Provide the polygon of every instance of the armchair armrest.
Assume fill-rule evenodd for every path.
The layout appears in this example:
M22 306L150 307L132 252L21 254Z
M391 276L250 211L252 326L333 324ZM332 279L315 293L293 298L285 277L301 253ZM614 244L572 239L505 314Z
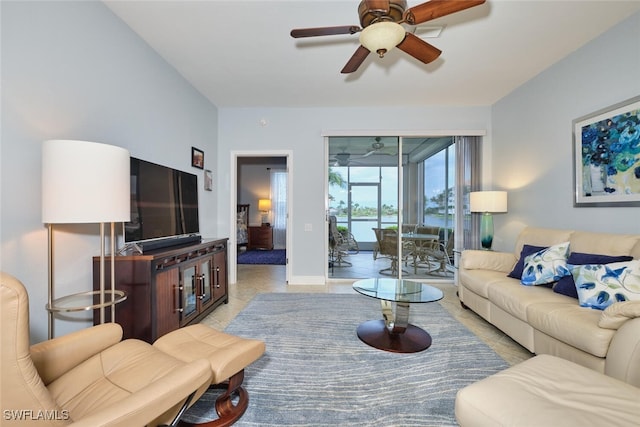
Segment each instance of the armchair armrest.
M75 427L95 427L106 426L113 427L120 426L124 427L150 425L169 424L178 412L186 399L191 393L195 393L189 405L193 404L207 389L210 384L212 374L210 362L205 359L198 359L170 372L152 383L123 399L99 411L79 420L75 420L71 425Z
M510 253L481 250L464 250L461 255L460 263L460 267L467 270L480 269L498 271L507 273L511 272L517 260L514 254Z
M30 347L31 358L43 382L47 385L68 371L94 355L121 341L123 332L120 325L113 323L107 323L78 331L56 338L36 344Z

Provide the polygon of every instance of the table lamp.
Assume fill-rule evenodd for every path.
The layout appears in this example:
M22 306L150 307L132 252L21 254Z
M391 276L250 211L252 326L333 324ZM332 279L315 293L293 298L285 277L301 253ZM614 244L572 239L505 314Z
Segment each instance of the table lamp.
M49 339L54 337L54 269L53 224L92 223L99 223L101 243L100 262L100 324L105 322L105 250L105 236L104 223L111 222L111 299L115 298L115 249L114 222L126 222L130 220L130 156L127 150L119 147L93 142L70 140L48 140L42 144L42 221L48 225L48 281ZM111 321L115 319L115 308L112 304Z
M269 225L268 220L268 214L271 208L271 200L269 199L259 199L258 204L258 210L262 212L262 224L263 226L267 226Z
M470 208L471 212L478 212L482 213L480 228L480 237L482 249L491 250L494 232L492 213L502 213L507 212L507 191L478 191L470 193Z

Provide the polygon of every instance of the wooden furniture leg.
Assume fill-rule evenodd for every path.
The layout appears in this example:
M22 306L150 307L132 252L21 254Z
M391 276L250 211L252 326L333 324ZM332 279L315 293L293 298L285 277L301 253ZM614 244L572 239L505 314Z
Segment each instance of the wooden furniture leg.
M247 392L242 385L244 377L244 369L229 378L228 382L211 385L210 388L219 389L225 389L225 392L216 399L215 406L219 418L203 423L189 423L181 421L179 426L186 427L225 427L230 426L236 422L244 413L248 407L249 397ZM237 404L234 404L232 399L237 396L238 398Z

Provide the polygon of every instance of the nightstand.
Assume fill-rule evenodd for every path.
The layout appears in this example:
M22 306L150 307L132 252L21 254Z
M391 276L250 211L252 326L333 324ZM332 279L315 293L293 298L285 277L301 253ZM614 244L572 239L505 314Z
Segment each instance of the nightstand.
M248 250L256 249L269 250L273 250L273 228L269 225L265 225L261 226L248 226L249 235Z

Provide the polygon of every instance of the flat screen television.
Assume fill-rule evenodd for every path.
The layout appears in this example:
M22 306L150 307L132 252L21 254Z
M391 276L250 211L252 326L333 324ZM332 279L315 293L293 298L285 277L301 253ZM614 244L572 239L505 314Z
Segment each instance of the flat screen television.
M131 221L125 224L125 243L135 242L143 251L192 242L199 241L198 188L196 175L139 159L131 157L130 169L131 197Z

